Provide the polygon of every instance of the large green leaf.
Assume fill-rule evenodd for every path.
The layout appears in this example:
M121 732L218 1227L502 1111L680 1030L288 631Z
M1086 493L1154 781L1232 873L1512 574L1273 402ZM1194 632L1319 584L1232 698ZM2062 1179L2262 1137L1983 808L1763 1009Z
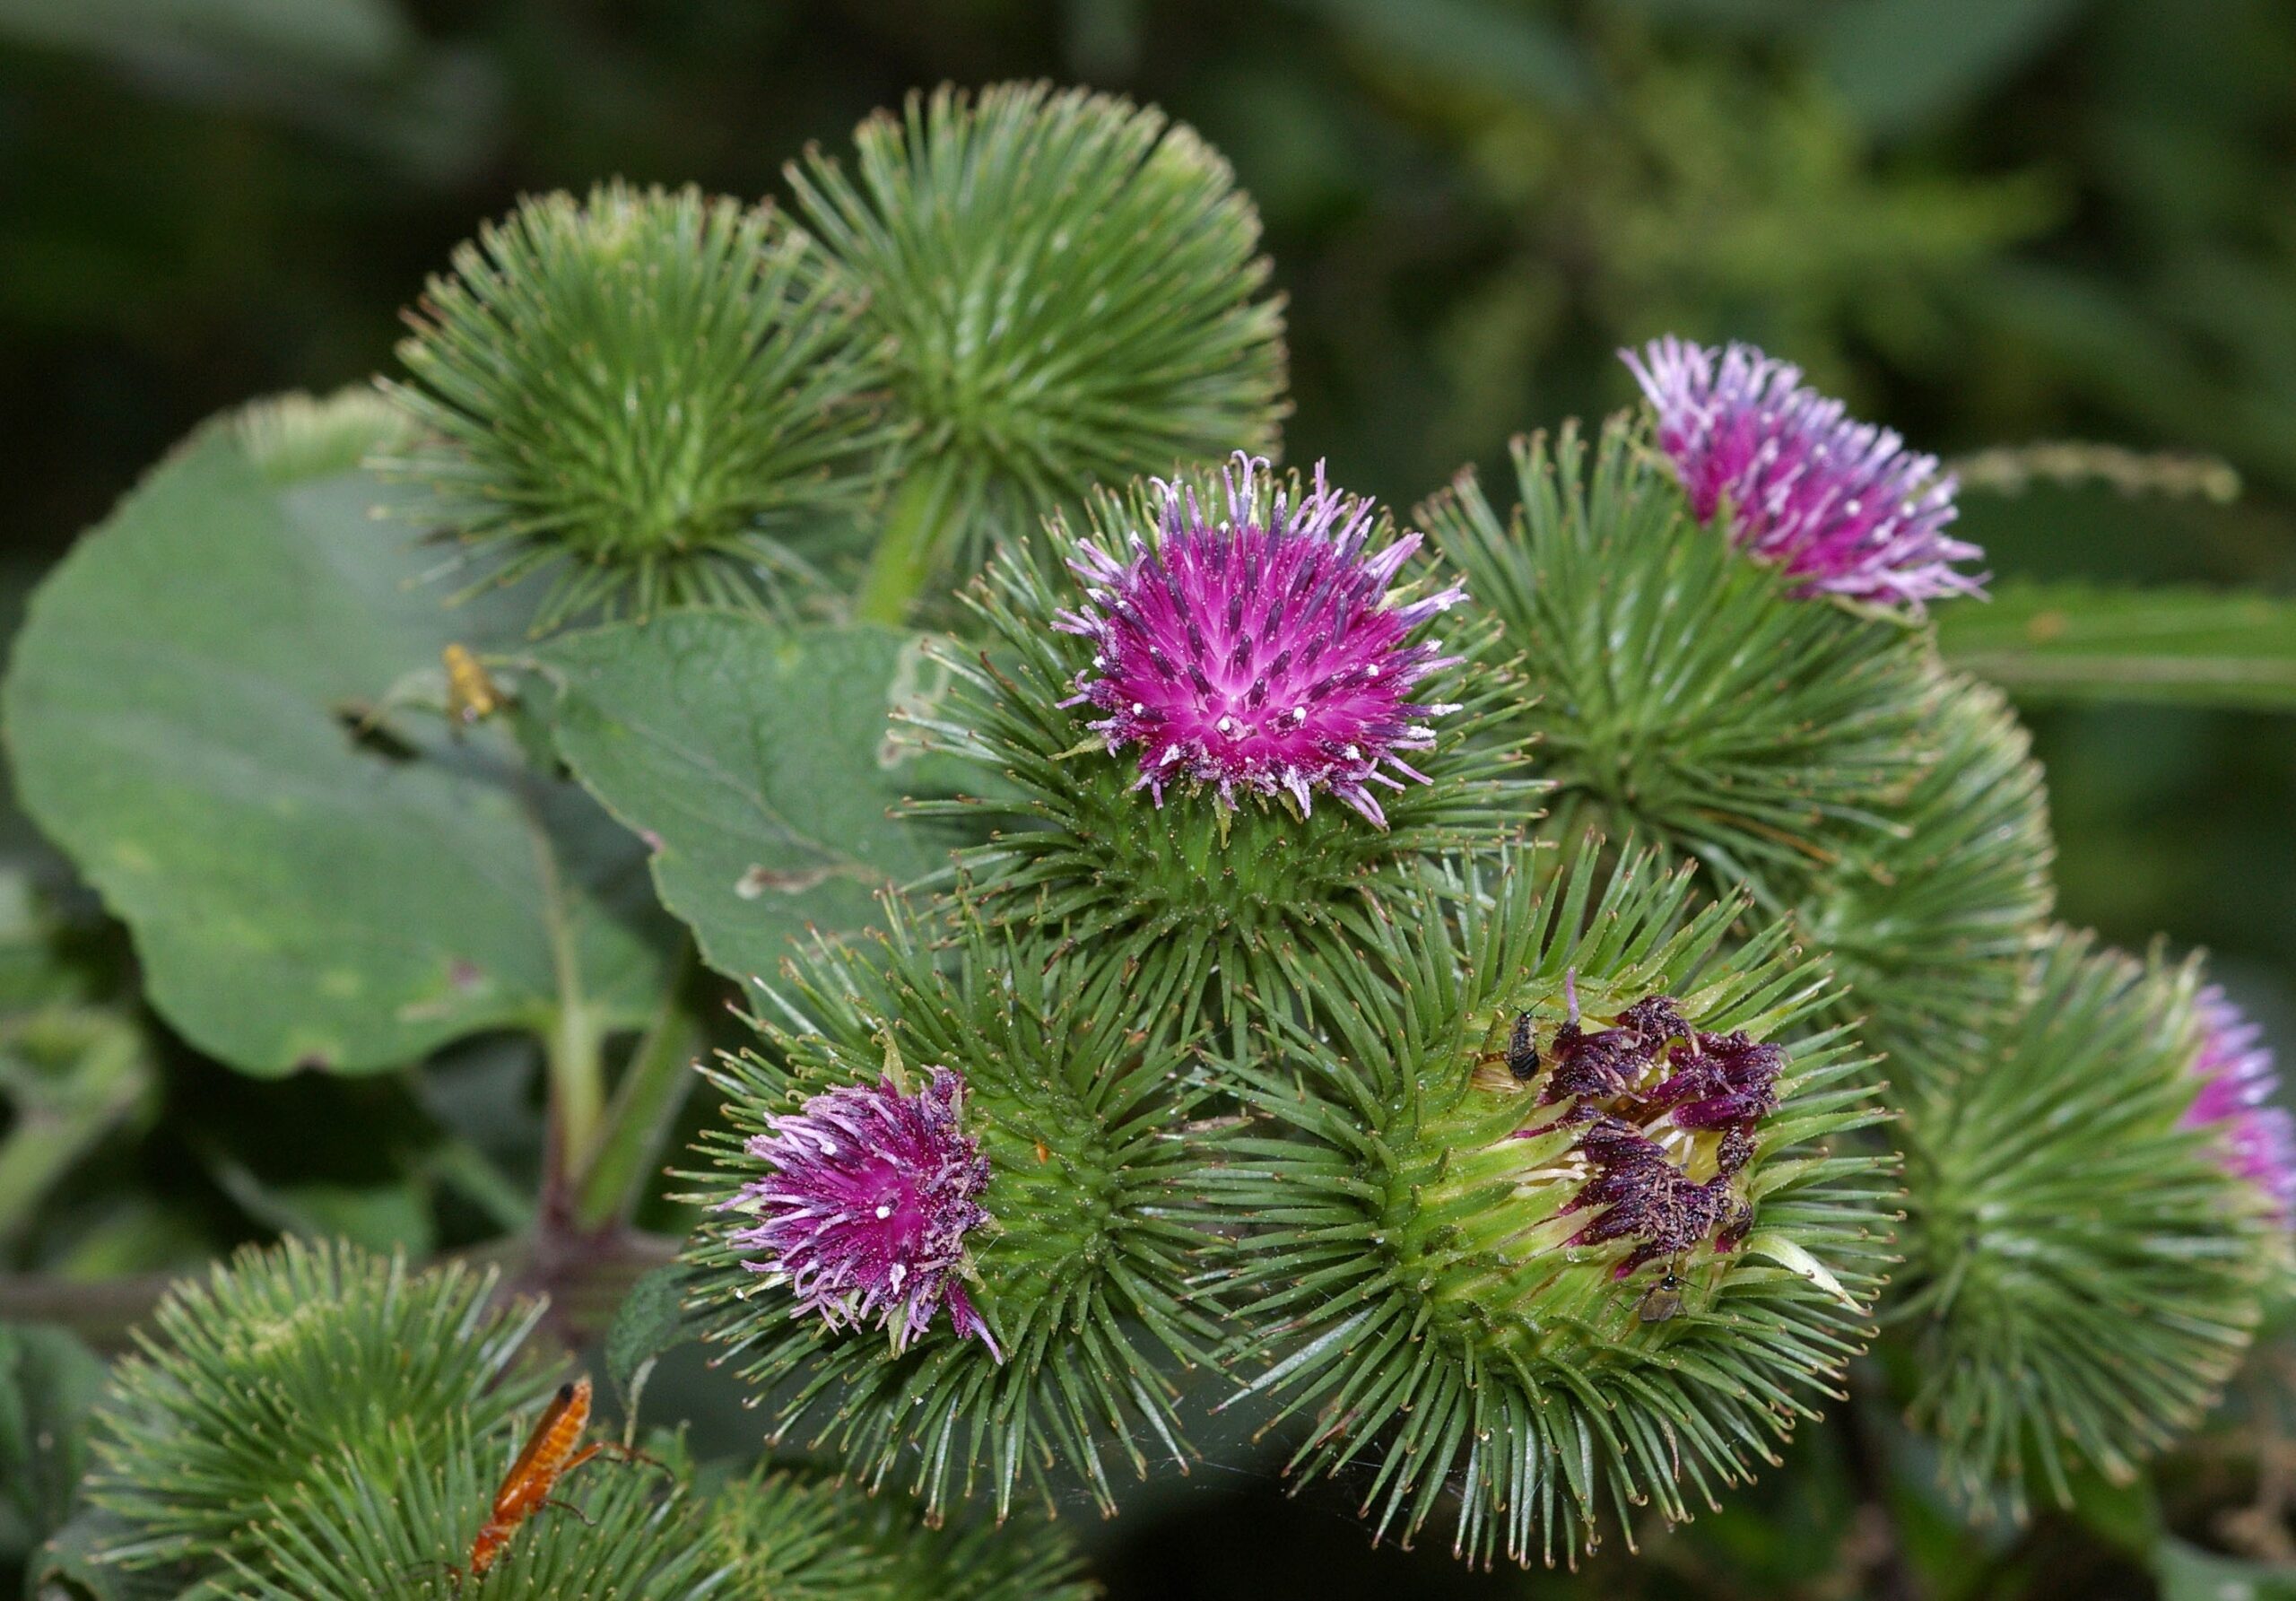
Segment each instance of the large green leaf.
M6 735L22 802L133 930L154 1003L196 1044L247 1071L279 1075L302 1064L356 1071L399 1065L456 1036L499 1026L544 1027L571 999L607 1025L640 1018L660 982L669 927L649 900L639 846L573 786L534 778L497 728L450 739L443 717L413 710L384 723L391 741L361 736L361 711L436 672L443 646L458 639L482 649L516 637L523 620L509 602L449 611L416 579L422 558L404 524L376 519L383 485L335 466L230 422L205 430L158 468L55 572L33 599L4 693Z
M2002 585L1989 604L1963 603L1939 609L1940 646L1953 663L2030 700L2141 700L2267 709L2296 709L2296 600L2245 593L2179 588L2114 589L2077 583L2010 583Z
M810 927L848 929L875 919L878 892L945 866L951 838L941 827L890 814L904 797L947 787L940 761L898 735L888 718L897 704L927 711L945 686L915 636L875 627L790 629L732 613L691 611L557 639L540 653L544 668L560 681L559 748L576 773L614 814L654 843L653 872L664 905L692 927L706 961L735 979L774 973L792 935Z

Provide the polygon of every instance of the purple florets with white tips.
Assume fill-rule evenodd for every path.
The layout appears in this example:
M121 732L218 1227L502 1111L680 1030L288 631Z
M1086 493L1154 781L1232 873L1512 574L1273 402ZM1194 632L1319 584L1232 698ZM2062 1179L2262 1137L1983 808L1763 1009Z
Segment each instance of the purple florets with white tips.
M1934 457L1909 452L1896 432L1848 419L1844 405L1803 385L1801 370L1736 342L1719 352L1671 336L1654 341L1641 352L1620 352L1656 410L1659 445L1672 460L1701 522L1728 502L1733 536L1741 548L1802 580L1802 592L1916 608L1940 596L1982 593L1983 578L1957 570L1953 563L1980 557L1982 551L1944 532L1956 516L1955 483Z
M804 1310L819 1315L832 1329L876 1324L900 1350L923 1333L944 1304L959 1336L979 1338L1001 1363L1002 1353L961 1283L965 1235L990 1218L977 1199L989 1182L989 1165L961 1127L963 1079L950 1068L934 1067L922 1092L904 1094L889 1076L875 1084L845 1086L813 1096L798 1113L770 1118L770 1131L750 1139L746 1152L774 1170L746 1186L725 1206L757 1220L729 1236L737 1248L761 1252L744 1266L786 1280Z
M2191 1069L2201 1086L2183 1121L2188 1127L2214 1127L2218 1131L2222 1159L2229 1170L2255 1183L2270 1197L2283 1218L2296 1216L2296 1118L2271 1102L2277 1087L2273 1054L2260 1043L2261 1030L2228 1000L2221 988L2210 987L2196 998L2203 1044Z
M1422 537L1413 532L1370 552L1375 505L1327 486L1321 464L1294 504L1281 488L1263 512L1257 492L1268 463L1239 452L1225 474L1226 518L1213 523L1190 491L1158 481L1162 516L1152 541L1135 535L1121 555L1082 541L1069 563L1086 590L1087 604L1058 614L1054 626L1091 640L1095 655L1065 706L1089 703L1109 715L1091 724L1112 753L1138 747L1139 782L1161 805L1167 787L1213 786L1222 804L1233 805L1238 793L1288 797L1306 814L1316 793L1326 790L1383 828L1386 815L1370 787L1428 781L1402 754L1432 748L1436 735L1428 719L1459 709L1456 705L1412 703L1409 692L1430 673L1459 660L1414 635L1424 622L1465 598L1457 585L1407 600L1391 587Z

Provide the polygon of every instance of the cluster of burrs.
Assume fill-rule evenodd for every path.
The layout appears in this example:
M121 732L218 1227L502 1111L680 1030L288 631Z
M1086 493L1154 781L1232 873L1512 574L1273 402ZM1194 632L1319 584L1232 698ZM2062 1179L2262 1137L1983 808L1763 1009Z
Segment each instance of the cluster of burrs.
M1710 1239L1718 1250L1735 1249L1752 1228L1752 1207L1732 1192L1731 1181L1754 1154L1756 1127L1776 1106L1784 1051L1739 1032L1711 1034L1692 1029L1671 997L1652 994L1623 1009L1613 1027L1588 1031L1581 1026L1574 974L1565 973L1567 1018L1552 1040L1552 1061L1538 1104L1571 1103L1558 1118L1523 1133L1527 1138L1565 1127L1586 1125L1576 1147L1596 1171L1563 1213L1605 1209L1568 1243L1592 1246L1631 1238L1639 1242L1613 1271L1622 1280L1657 1258L1679 1257ZM1702 1182L1691 1179L1684 1162L1647 1130L1668 1117L1683 1131L1719 1133L1714 1177ZM1528 1083L1542 1069L1532 1014L1517 1018L1507 1051L1509 1069L1518 1081ZM1663 1058L1665 1075L1645 1087Z

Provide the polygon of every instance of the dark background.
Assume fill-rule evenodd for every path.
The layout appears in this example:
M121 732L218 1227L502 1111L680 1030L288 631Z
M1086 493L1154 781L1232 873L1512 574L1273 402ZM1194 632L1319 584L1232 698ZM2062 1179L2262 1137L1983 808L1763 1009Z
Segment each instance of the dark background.
M1749 338L1806 366L1820 384L1942 454L2061 437L2205 453L2235 466L2247 491L2234 505L2059 489L1968 500L1965 525L1999 573L2296 586L2296 5L2268 0L1618 0L1572 6L1526 0L826 0L550 4L531 0L0 0L0 434L11 478L5 554L20 579L58 553L201 416L262 391L333 387L390 368L396 313L458 239L522 192L622 175L755 196L777 191L782 161L917 86L1044 74L1155 100L1223 147L1258 200L1291 317L1296 403L1287 451L1407 508L1468 460L1497 464L1510 432L1625 405L1631 386L1611 352L1663 331ZM2280 1039L2296 1040L2296 740L2285 718L2109 708L2033 714L2057 806L2065 915L2124 944L2212 947L2220 976ZM1207 1468L1096 1538L1118 1597L1521 1594L1525 1580L1467 1580L1440 1557L1370 1556L1337 1495L1284 1504L1254 1475ZM1797 1447L1797 1470L1634 1571L1646 1593L1851 1595L1859 1580L1838 1440ZM182 1217L77 1266L164 1266L260 1228L192 1163L145 1152L140 1172ZM234 1085L179 1061L170 1094L216 1127L285 1128L363 1090ZM2023 1593L2144 1594L2144 1583L2091 1552ZM1576 1593L1625 1594L1618 1570Z

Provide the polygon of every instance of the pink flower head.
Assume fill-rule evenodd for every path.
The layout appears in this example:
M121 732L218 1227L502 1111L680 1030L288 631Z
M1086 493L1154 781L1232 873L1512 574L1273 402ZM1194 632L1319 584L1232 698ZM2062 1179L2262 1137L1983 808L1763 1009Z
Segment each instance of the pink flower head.
M2203 1043L2191 1070L2200 1087L2183 1120L2186 1127L2218 1127L2222 1160L2231 1171L2257 1184L2272 1199L2284 1219L2296 1214L2296 1121L2287 1110L2270 1103L2278 1085L2272 1052L2260 1044L2261 1030L2226 998L2222 988L2211 986L2196 998Z
M1738 342L1719 352L1670 336L1654 341L1641 352L1620 352L1657 413L1659 445L1671 458L1700 520L1710 520L1726 499L1730 506L1732 535L1742 549L1803 580L1801 592L1918 608L1928 599L1956 594L1982 594L1983 579L1954 570L1953 562L1981 557L1979 548L1944 535L1955 516L1955 481L1933 457L1909 452L1898 433L1848 418L1843 405L1803 385L1800 370Z
M804 1310L818 1314L833 1329L874 1323L889 1333L897 1352L925 1331L943 1304L957 1334L979 1338L1000 1363L1003 1354L960 1282L965 1235L990 1216L977 1202L990 1179L989 1165L960 1126L964 1082L957 1072L935 1066L923 1091L904 1095L888 1076L874 1085L848 1085L812 1097L798 1114L770 1118L770 1132L752 1137L746 1150L774 1171L745 1186L724 1208L750 1214L756 1222L731 1234L735 1245L762 1253L744 1266L786 1280Z
M1239 789L1263 796L1289 796L1305 814L1316 791L1328 791L1382 828L1386 815L1369 786L1426 780L1401 754L1432 748L1436 734L1425 720L1459 709L1455 705L1411 703L1408 692L1429 674L1460 658L1442 656L1439 641L1413 640L1421 624L1465 598L1458 586L1405 602L1389 587L1422 539L1413 532L1369 553L1375 506L1327 486L1321 463L1295 505L1280 488L1268 512L1259 510L1255 479L1269 464L1239 452L1225 474L1227 517L1211 522L1191 492L1160 481L1161 520L1151 541L1134 534L1122 557L1084 541L1070 561L1088 601L1057 616L1055 627L1091 640L1095 655L1064 706L1088 702L1109 715L1091 724L1112 753L1137 745L1139 780L1161 806L1168 785L1211 785L1230 806Z

